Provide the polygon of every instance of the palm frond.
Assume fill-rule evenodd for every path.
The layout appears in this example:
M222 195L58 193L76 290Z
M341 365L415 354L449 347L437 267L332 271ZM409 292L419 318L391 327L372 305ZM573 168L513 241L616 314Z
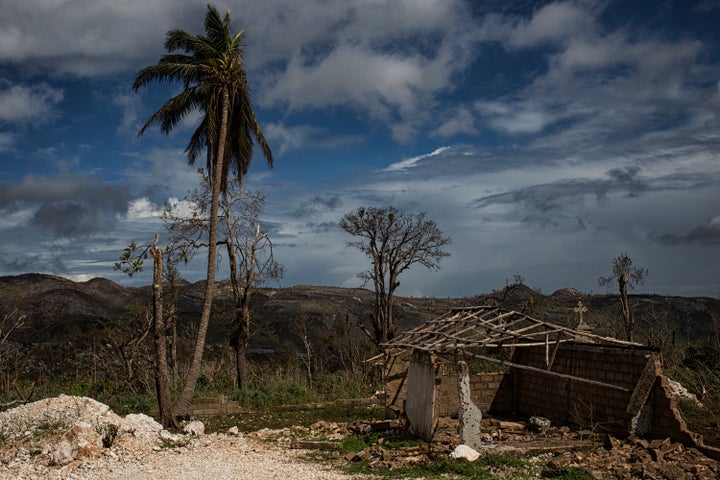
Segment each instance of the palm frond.
M193 35L181 29L174 29L167 32L164 46L169 53L163 56L157 64L149 66L139 71L133 84L133 89L137 90L154 82L182 82L183 91L169 100L151 116L139 131L139 136L153 124L158 124L162 133L169 134L193 109L199 109L203 114L203 118L191 136L185 151L189 164L193 165L204 151L207 163L207 173L211 175L218 159L221 118L224 91L230 93L230 102L228 106L228 133L223 150L222 191L225 189L227 177L231 169L240 177L246 174L253 155L254 139L258 142L269 165L273 165L272 152L264 137L253 111L244 63L244 30L232 32L229 11L223 17L213 5L208 5L204 21L205 35Z

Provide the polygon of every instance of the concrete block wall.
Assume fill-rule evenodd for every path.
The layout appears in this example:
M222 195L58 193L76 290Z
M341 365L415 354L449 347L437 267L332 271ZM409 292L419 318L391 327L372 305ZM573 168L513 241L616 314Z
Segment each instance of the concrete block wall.
M646 349L617 348L586 344L567 344L559 346L553 361L552 371L597 381L621 387L624 391L512 367L508 373L470 373L470 379L473 401L484 413L501 414L515 413L526 416L538 415L548 417L556 423L580 426L590 426L619 435L627 434L630 417L626 410L632 394L645 367L654 354ZM435 382L436 394L436 410L439 417L457 416L459 408L458 374L454 364L441 362ZM406 396L407 360L396 358L386 365L386 405L402 413ZM512 359L514 363L545 369L546 347L517 348Z
M192 417L211 418L229 415L236 415L243 412L237 401L228 400L223 394L218 397L204 398L193 398L189 410L189 415Z
M474 403L485 413L491 410L507 413L513 410L512 383L510 374L496 372L486 373L470 373L471 396ZM436 395L435 399L437 415L441 417L448 417L457 415L459 410L458 373L454 365L441 361L438 365L438 374L435 380ZM386 406L398 412L404 412L404 402L407 395L407 377L408 361L398 357L390 358L386 366L386 377L385 390Z
M515 405L517 413L529 416L536 415L545 416L558 423L594 427L617 434L627 434L629 417L626 411L629 401L647 362L651 360L653 353L644 349L630 349L578 344L560 346L552 365L552 371L618 386L625 391L521 369L515 369L517 396ZM544 369L546 355L545 347L516 349L513 359L516 363Z
M493 404L506 374L498 372L492 373L471 373L469 376L472 402L484 413L488 412ZM458 387L459 375L453 368L453 372L443 373L436 382L437 394L436 401L439 416L446 417L457 415L459 410L459 392Z
M385 406L397 412L404 412L404 402L407 396L407 381L408 359L400 356L392 356L387 359L384 366L384 370L385 384L384 388L385 394Z

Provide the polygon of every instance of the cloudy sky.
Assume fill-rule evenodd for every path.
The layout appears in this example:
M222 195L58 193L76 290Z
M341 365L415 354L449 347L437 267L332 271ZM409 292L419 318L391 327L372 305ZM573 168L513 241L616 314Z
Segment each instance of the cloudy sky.
M425 212L453 242L439 272L410 270L401 277L401 294L422 296L465 296L500 288L515 274L546 294L565 287L602 294L597 278L610 273L612 259L624 252L650 273L639 292L720 296L720 28L720 4L715 0L589 0L549 2L516 0L236 0L215 5L231 12L235 28L246 30L246 58L256 113L275 156L275 169L270 169L257 157L245 185L269 195L264 220L287 274L281 286L301 284L359 286L357 275L369 262L346 244L350 238L336 225L343 215L361 206L392 205L411 212ZM165 32L174 27L201 34L205 3L194 0L0 0L0 245L0 276L41 271L83 281L100 275L126 284L149 283L149 272L129 280L111 267L129 241L147 242L164 229L158 214L166 202L182 198L200 183L195 170L187 165L182 152L199 116L191 116L168 137L153 129L138 139L137 129L179 86L154 86L135 94L130 88L136 71L160 59ZM181 273L190 280L202 279L204 266L196 262Z

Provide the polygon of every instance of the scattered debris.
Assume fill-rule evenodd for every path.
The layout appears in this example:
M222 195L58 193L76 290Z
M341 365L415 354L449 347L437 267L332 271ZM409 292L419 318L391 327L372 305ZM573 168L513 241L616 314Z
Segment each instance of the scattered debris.
M676 397L690 401L696 404L697 406L701 407L704 405L698 399L696 395L690 392L679 382L669 379L668 380L668 384L672 392Z
M551 425L551 421L544 417L537 416L533 416L529 418L528 424L528 428L533 432L542 433L546 431Z
M204 427L201 422L186 424L186 435L170 432L146 415L117 416L105 405L88 398L64 396L47 399L0 413L0 434L4 440L0 452L0 478L51 478L49 472L59 478L65 478L68 472L93 470L96 479L105 471L100 465L112 464L114 473L142 465L146 468L158 459L171 459L177 453L197 455L198 462L206 461L211 453L225 448L230 456L241 447L260 456L264 450L289 449L281 457L304 455L302 451L324 450L323 454L312 454L310 458L326 461L365 462L371 470L394 469L451 457L474 461L493 452L525 457L544 477L563 476L571 469L584 470L590 478L617 479L643 478L650 479L717 479L720 475L720 464L699 451L668 439L620 438L587 430L573 430L567 427L546 426L542 432L533 431L535 421L501 420L485 416L480 424L483 445L476 449L457 444L458 421L441 423L432 444L416 439L409 443L404 424L399 420L347 423L320 421L308 427L296 426L276 430L264 429L240 436L237 427L228 428L227 434L203 434ZM339 450L342 440L352 434L373 442L358 451L341 456Z

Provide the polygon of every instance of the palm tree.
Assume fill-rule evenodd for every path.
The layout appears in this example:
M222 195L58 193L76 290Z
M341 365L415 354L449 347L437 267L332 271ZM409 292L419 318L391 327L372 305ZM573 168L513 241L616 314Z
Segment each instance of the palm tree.
M247 171L253 152L253 136L260 145L269 165L272 166L272 154L253 112L243 58L244 50L243 39L245 31L231 32L229 11L223 18L214 6L208 4L204 23L205 35L192 35L182 30L174 29L167 32L164 46L169 53L161 57L158 63L147 67L139 71L132 86L135 91L154 82L182 82L184 88L179 94L169 100L147 120L137 135L141 135L153 124L159 124L162 133L169 134L187 114L197 109L205 115L190 139L185 151L190 165L194 165L201 152L206 151L208 173L212 181L212 190L208 247L207 279L204 302L194 352L185 385L172 409L171 421L186 414L199 376L213 299L217 253L219 195L225 191L230 168L241 179Z

